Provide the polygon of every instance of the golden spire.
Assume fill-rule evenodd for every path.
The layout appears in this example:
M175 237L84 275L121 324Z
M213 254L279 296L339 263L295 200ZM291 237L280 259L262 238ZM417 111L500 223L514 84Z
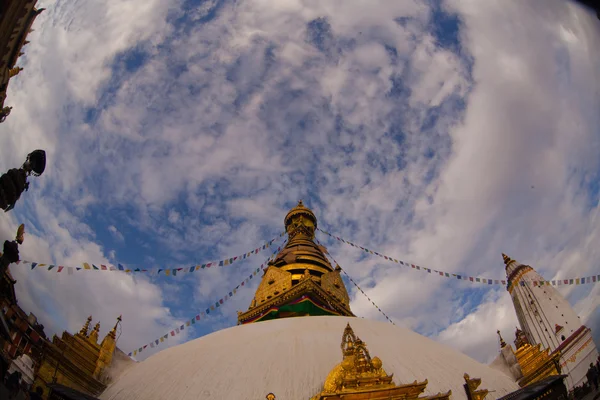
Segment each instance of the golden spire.
M502 253L502 255L505 265L508 265L512 260L504 253Z
M94 344L98 344L97 343L99 332L100 326L100 322L98 322L92 331L89 336L89 341Z
M80 331L79 334L83 336L87 336L88 334L89 326L92 320L92 316L91 315L87 318L86 322Z
M102 342L100 346L100 352L96 363L96 367L94 371L94 377L99 378L104 372L111 364L116 348L116 331L117 327L122 320L122 316L119 316L115 325L111 331L106 335Z
M109 333L109 334L114 340L116 337L116 331L117 327L122 320L122 315L121 315L117 318L117 322L116 322L114 327L113 328Z
M257 322L264 318L282 318L294 316L321 315L324 311L333 315L352 315L349 304L349 296L340 274L341 269L335 269L327 258L324 247L315 242L315 233L317 226L317 219L314 213L301 201L285 215L284 222L289 241L269 263L247 311L238 314L238 324ZM281 312L272 310L288 304L290 309ZM300 306L295 300L300 300L304 304ZM313 311L307 312L306 307Z
M498 329L497 333L499 337L501 348L507 347L506 346L506 344L503 339L501 335L501 333Z

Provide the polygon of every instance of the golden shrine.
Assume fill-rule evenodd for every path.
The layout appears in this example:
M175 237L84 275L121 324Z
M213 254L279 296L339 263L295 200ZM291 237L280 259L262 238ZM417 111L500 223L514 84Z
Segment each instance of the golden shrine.
M520 374L515 376L520 387L523 387L540 381L551 376L556 376L560 374L559 360L561 356L560 352L550 353L549 349L542 350L540 343L534 346L530 344L525 333L518 328L516 328L514 345L515 343L516 351L513 350L511 346L507 346L499 331L497 331L499 338L502 351L508 351L513 354L519 369Z
M450 399L451 391L427 397L418 397L426 388L428 381L419 382L415 381L409 384L397 385L393 382L393 375L388 375L383 368L382 361L377 357L371 358L365 343L356 336L348 322L343 334L341 346L343 358L342 362L335 366L326 378L322 392L310 400L371 400L432 399L446 400Z
M300 201L297 206L289 211L284 220L286 231L288 235L288 242L274 260L270 261L248 310L244 312L238 312L238 324L242 324L278 318L302 316L332 315L345 316L354 316L350 310L348 293L340 275L341 268L337 265L334 269L325 255L328 250L314 242L317 220L313 212Z
M541 380L550 376L560 375L559 366L559 360L561 356L560 352L556 352L551 355L549 349L542 350L540 344L533 346L528 342L526 336L521 330L517 328L515 344L517 347L515 354L524 376L518 380L518 384L523 387Z
M43 352L43 356L39 367L36 372L33 387L41 386L44 391L44 399L48 396L53 385L62 385L92 396L98 396L106 387L108 380L105 372L111 364L116 350L116 338L117 328L121 321L121 317L118 318L114 327L98 345L98 337L100 326L98 322L89 334L88 333L92 317L90 316L81 330L74 335L65 331L60 339L55 335L52 342L46 342Z

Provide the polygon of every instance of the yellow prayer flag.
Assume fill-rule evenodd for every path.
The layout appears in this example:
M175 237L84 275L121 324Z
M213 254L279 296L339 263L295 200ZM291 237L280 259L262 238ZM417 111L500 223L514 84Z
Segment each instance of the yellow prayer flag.
M165 273L167 276L170 275L171 270L169 269L167 269L166 268Z
M36 266L41 267L45 266L48 264L39 264Z
M134 350L133 355L135 356L137 354L137 350Z
M202 267L199 265L195 267L195 269L196 271L200 269Z
M164 342L164 337L161 337L160 340L160 342Z
M186 326L190 326L190 321L187 321L186 324Z
M229 261L230 260L226 259L225 258L223 266L224 265L229 265Z
M84 269L88 269L87 270L91 269L90 265L87 263L83 263Z

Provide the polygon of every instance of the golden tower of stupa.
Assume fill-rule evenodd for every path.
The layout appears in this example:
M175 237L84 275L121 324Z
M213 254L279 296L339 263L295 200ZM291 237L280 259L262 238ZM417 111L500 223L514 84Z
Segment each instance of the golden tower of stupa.
M314 242L317 219L312 211L300 200L297 205L288 212L284 220L288 241L286 245L269 264L247 311L238 313L238 324L242 324L278 318L325 315L353 316L349 306L349 296L340 274L341 270L339 266L333 267L325 255L327 251L324 246L318 245Z

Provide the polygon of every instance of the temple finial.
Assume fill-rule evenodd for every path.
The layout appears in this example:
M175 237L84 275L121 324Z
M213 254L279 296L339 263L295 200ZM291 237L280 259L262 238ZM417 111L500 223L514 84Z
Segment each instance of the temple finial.
M507 347L506 346L506 344L501 335L501 333L498 329L497 333L499 337L501 348Z
M117 327L122 320L122 315L121 315L117 318L117 322L116 322L114 327L113 328L109 333L110 336L114 339L116 336L116 331Z
M504 253L502 253L502 255L505 265L507 265L513 260L509 257Z
M99 333L100 326L100 322L98 322L93 329L89 336L89 341L92 343L97 344L98 337Z
M80 331L79 334L86 336L88 335L89 326L92 320L92 316L91 315L87 318L86 322Z

